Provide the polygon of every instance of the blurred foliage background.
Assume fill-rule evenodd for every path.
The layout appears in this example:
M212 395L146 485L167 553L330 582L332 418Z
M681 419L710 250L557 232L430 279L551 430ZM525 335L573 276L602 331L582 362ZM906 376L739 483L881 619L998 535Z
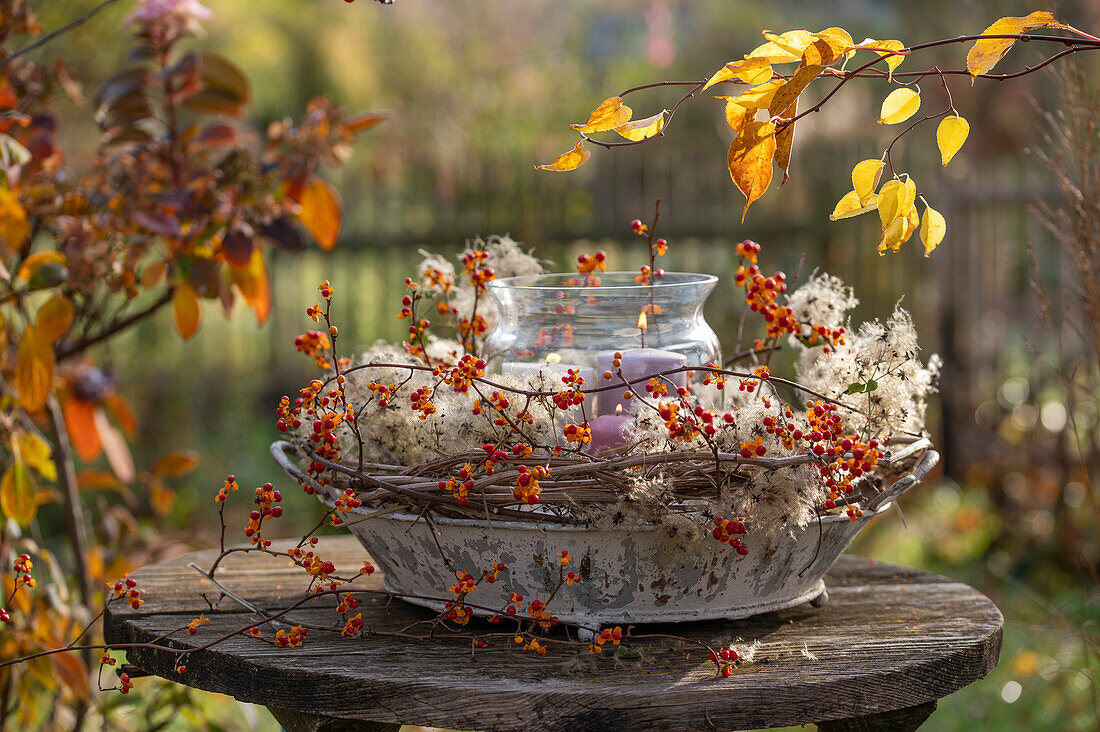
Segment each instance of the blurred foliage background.
M749 237L764 244L764 267L826 269L853 284L862 300L857 317L885 316L899 298L915 315L926 353L939 352L947 365L931 424L944 458L942 474L903 501L907 527L899 512L879 519L855 548L859 552L944 573L976 585L1000 604L1007 620L1003 661L990 678L943 700L929 728L1071 730L1097 728L1097 560L1097 393L1066 408L1065 385L1046 362L1059 363L1068 345L1041 327L1028 244L1057 311L1073 304L1074 292L1060 286L1073 265L1033 208L1038 201L1059 207L1059 189L1028 149L1044 146L1040 109L1062 114L1068 107L1057 77L1046 71L1006 84L952 82L957 108L972 124L971 138L950 168L941 171L931 128L911 136L894 154L948 221L948 238L929 261L913 245L894 256L876 256L877 225L857 219L830 224L826 216L848 187L851 164L879 154L893 134L874 125L885 84L854 83L799 128L789 182L757 203L744 226L738 222L743 200L729 181L724 155L729 139L720 103L703 98L685 105L663 139L643 146L602 152L570 176L533 170L574 144L568 126L619 89L656 80L701 78L760 43L759 29L844 27L854 35L916 42L980 31L994 19L1040 7L1012 0L757 2L721 0L528 0L506 3L397 1L393 6L325 0L206 1L215 14L202 41L239 64L253 81L252 122L259 128L323 92L350 110L387 108L393 119L357 144L354 160L336 178L346 216L336 251L274 258L270 264L275 301L271 319L259 330L244 308L225 319L208 303L199 337L182 344L165 313L99 354L134 404L143 430L133 446L139 465L170 449L193 448L202 455L201 467L181 483L169 513L134 528L151 539L149 559L216 542L215 492L230 471L245 485L281 478L265 449L275 437L273 407L312 374L311 361L293 352L292 337L311 325L302 312L325 277L337 288L337 316L344 344L401 337L397 312L404 276L418 262L417 248L457 253L468 237L506 232L567 269L578 252L605 248L614 268L635 269L646 254L631 239L628 221L649 216L655 197L663 198L661 232L671 242L666 266L728 276L735 267L732 244ZM63 55L91 91L120 64L123 44L110 42L130 7L122 1L64 39ZM741 307L728 282L708 302L707 318L730 344ZM204 696L223 728L269 728L268 713ZM97 126L74 106L65 143L74 167L96 146ZM1060 18L1094 33L1100 28L1100 5L1082 0L1052 8ZM34 3L45 28L57 27L95 2ZM675 94L658 89L631 100L639 119L675 103ZM1069 424L1084 432L1093 464L1091 487L1075 462ZM948 47L918 63L960 68L966 50ZM1023 44L1003 63L1006 70L1039 60L1040 51ZM315 522L316 506L303 495L293 505L303 528ZM1098 63L1085 57L1084 82L1096 93ZM170 720L170 729L204 725L189 713Z

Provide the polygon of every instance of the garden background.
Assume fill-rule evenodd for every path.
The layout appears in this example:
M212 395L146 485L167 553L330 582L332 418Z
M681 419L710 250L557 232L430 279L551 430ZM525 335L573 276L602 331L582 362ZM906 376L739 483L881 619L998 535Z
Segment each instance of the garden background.
M741 309L728 278L737 267L733 244L748 237L763 243L768 266L818 268L844 276L862 299L856 318L886 315L899 297L913 311L926 353L939 352L947 364L931 423L944 460L942 473L902 502L905 514L880 518L854 548L859 553L935 571L972 583L995 599L1007 617L1001 666L987 679L943 700L930 728L1094 729L1097 722L1097 584L1086 568L1100 561L1099 531L1066 434L1071 415L1086 432L1094 460L1100 447L1096 393L1068 415L1061 383L1040 355L1058 361L1058 342L1041 327L1028 244L1059 311L1073 296L1058 284L1072 265L1033 207L1039 202L1061 205L1055 180L1027 149L1044 147L1042 111L1066 109L1057 75L1046 71L1006 84L957 82L956 104L974 132L951 168L941 169L929 131L907 138L894 150L949 222L947 239L929 260L912 243L896 256L877 257L878 225L858 218L831 224L826 216L846 190L852 162L878 156L891 134L873 128L882 91L873 83L851 85L822 113L801 123L789 182L756 204L744 225L738 219L744 202L729 180L723 153L729 139L720 104L699 100L682 108L664 140L595 155L583 169L567 176L533 170L573 144L566 123L583 121L591 107L622 88L655 80L700 78L760 43L758 29L844 27L856 35L916 42L981 30L995 18L1044 7L1022 2L828 0L821 2L554 0L490 3L397 0L393 6L331 0L207 1L214 14L199 42L237 62L253 82L249 122L258 129L323 92L348 110L386 108L392 119L357 141L353 159L331 179L343 200L344 226L334 252L272 253L269 265L275 301L269 321L259 329L245 307L226 320L207 302L199 335L182 343L166 311L97 353L133 404L142 430L132 445L139 466L168 450L193 449L203 458L197 470L176 483L170 503L135 494L140 521L119 534L135 547L134 565L218 542L213 494L230 471L246 486L280 477L265 448L275 438L273 406L312 374L312 361L294 352L292 339L309 325L302 309L316 299L316 284L327 277L341 294L334 308L343 346L401 337L398 301L421 248L451 255L470 237L506 232L565 269L580 251L607 250L613 270L637 268L646 253L632 242L628 224L662 198L661 234L671 242L666 267L715 273L728 279L711 298L706 317L729 344ZM121 1L41 54L62 54L90 92L122 62L125 3ZM224 729L268 729L273 723L266 711L195 693L166 729L205 728L212 715ZM75 168L94 151L99 132L83 108L69 107L64 145ZM1050 9L1080 29L1100 30L1100 6L1083 0ZM57 27L97 3L32 3L46 29ZM304 494L288 500L288 532L316 522L316 505ZM154 726L164 716L130 705L117 717L121 729ZM657 90L632 102L641 117L671 105L676 98ZM1034 63L1041 52L1020 45L1005 64ZM1099 64L1082 53L1086 83L1096 93ZM61 518L42 508L42 534L60 530ZM143 679L137 689L147 703L166 689ZM936 49L959 67L962 49Z

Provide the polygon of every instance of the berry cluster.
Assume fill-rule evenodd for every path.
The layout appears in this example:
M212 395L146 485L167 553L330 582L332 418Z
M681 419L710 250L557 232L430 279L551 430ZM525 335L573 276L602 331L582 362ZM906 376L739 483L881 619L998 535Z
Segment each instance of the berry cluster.
M141 598L146 592L138 588L135 580L128 577L106 586L113 592L115 598L124 598L127 603L134 609L139 609L146 602Z
M585 445L591 441L591 427L587 421L580 424L566 424L563 429L563 435L570 444Z
M332 346L329 335L320 331L310 330L294 338L294 344L297 351L315 359L316 365L322 369L330 368L331 364L326 353Z
M542 465L536 465L531 468L521 464L517 468L519 474L513 487L513 495L516 500L531 505L537 504L539 500L538 496L541 491L539 480L550 476L550 468Z
M296 625L291 628L289 635L285 629L278 630L274 637L274 645L281 648L292 648L301 646L307 633L307 629L300 625Z
M227 500L229 493L238 491L238 486L234 475L230 474L226 478L223 484L215 498L215 502L224 504Z
M746 555L749 551L740 538L746 532L746 528L743 522L739 518L727 519L720 516L715 516L714 520L715 526L712 532L713 537L721 543L727 543L740 555Z
M194 635L198 632L198 628L202 626L209 626L212 622L201 613L200 616L189 621L186 632L190 635Z
M623 632L620 626L616 626L612 629L603 628L599 634L595 636L589 646L589 654L598 654L602 653L602 646L610 642L612 645L619 646L623 638Z
M281 517L283 513L282 507L276 504L283 499L281 493L270 483L266 483L254 490L257 508L250 512L246 526L245 535L256 548L263 550L271 544L270 540L264 539L261 532L263 524L272 519Z

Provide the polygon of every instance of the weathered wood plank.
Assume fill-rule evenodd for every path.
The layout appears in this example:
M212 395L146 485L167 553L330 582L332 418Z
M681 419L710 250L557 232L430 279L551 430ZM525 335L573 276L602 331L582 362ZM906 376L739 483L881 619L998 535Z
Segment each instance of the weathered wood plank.
M230 693L242 700L338 718L494 730L545 729L736 729L835 720L913 707L931 702L985 675L995 666L999 653L1003 618L990 600L969 587L932 574L844 556L827 578L831 599L825 608L802 606L739 621L713 621L639 628L639 632L671 633L719 645L737 638L761 642L753 663L719 679L701 651L685 657L672 642L639 641L647 650L642 662L580 655L577 650L553 649L545 659L517 650L504 639L471 657L469 644L444 638L424 643L377 637L347 639L313 630L303 648L279 649L238 635L210 650L187 657L187 675L175 675L176 655L134 649L128 658L146 670L202 689ZM207 567L215 554L204 551L141 569L134 575L148 591L146 607L112 612L105 623L110 642L149 641L204 611L214 622L194 636L178 637L180 647L195 647L251 622L255 615L228 598L211 614L199 592L214 600L218 589L186 565L192 561ZM258 606L276 610L301 596L305 576L283 558L236 554L226 560L218 580ZM365 624L392 630L431 613L404 603L364 596L360 604ZM323 540L319 550L339 568L356 569L367 555L351 537ZM330 628L338 619L332 609L311 604L293 612L292 620ZM376 572L364 586L381 587L381 577ZM500 629L476 620L486 632Z

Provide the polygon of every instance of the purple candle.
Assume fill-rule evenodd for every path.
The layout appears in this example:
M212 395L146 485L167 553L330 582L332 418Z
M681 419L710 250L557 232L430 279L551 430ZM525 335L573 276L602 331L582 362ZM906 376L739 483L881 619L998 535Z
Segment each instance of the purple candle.
M618 370L613 366L614 352L605 352L597 355L596 386L601 388L610 385L622 386L622 389L612 389L598 393L596 411L597 415L613 415L618 407L627 412L631 411L631 400L623 400L622 395L627 389L626 384L642 377L649 377L661 372L684 367L687 361L684 355L670 351L648 348L634 348L621 351L621 365ZM659 377L671 393L677 388L687 386L687 371ZM633 391L645 395L646 380L630 384ZM604 378L604 374L609 371L613 374L610 380ZM624 378L620 378L618 374L620 369Z
M590 422L591 440L587 447L587 452L594 455L621 447L628 442L628 431L634 421L633 416L623 415L621 405L616 413L598 416Z

